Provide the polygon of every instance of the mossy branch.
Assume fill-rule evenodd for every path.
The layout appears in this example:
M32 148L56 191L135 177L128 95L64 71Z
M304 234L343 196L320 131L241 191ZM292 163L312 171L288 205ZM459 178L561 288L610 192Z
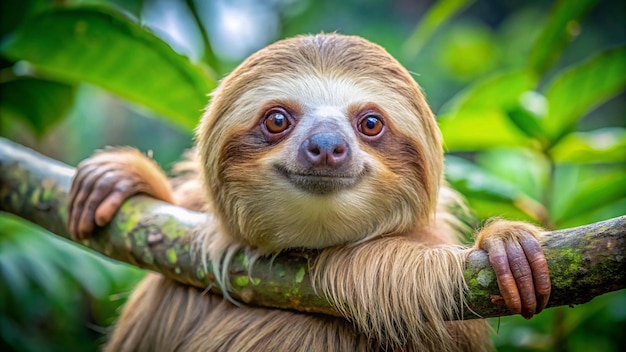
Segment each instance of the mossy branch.
M190 211L145 197L138 196L130 199L124 204L110 225L98 230L97 234L82 244L114 259L157 272L180 282L203 289L210 286L216 293L221 291L214 285L211 268L204 268L199 254L191 250L190 233L212 219L209 215ZM549 306L572 305L584 303L601 294L626 288L626 215L613 219L576 228L555 231L548 234L542 244L549 264L553 286ZM26 148L0 138L0 211L10 212L39 225L58 235L69 239L67 224L66 201L74 170L68 166L40 155ZM308 273L310 261L317 255L314 251L293 251L274 258L261 258L250 267L245 252L238 253L233 260L229 274L232 285L231 297L253 305L335 315L340 315L324 298L317 295L311 285ZM469 256L465 274L469 287L468 304L473 312L482 317L500 316L509 314L505 308L491 303L491 297L498 293L494 274L483 251L475 251Z

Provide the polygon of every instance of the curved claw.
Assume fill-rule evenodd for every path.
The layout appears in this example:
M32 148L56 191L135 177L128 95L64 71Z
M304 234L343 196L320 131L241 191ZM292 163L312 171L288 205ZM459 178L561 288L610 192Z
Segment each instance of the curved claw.
M69 224L70 232L75 239L83 239L87 237L95 230L96 226L102 226L109 222L125 199L142 191L136 178L122 170L115 169L114 165L102 165L98 167L91 167L79 168L76 178L72 185L69 204Z
M72 237L76 240L81 240L89 236L97 226L104 226L109 222L126 199L138 193L145 193L159 199L171 202L172 198L171 189L166 177L153 161L144 156L137 150L124 148L101 152L84 161L78 166L76 175L71 186L68 203L68 226Z
M503 301L512 313L520 314L527 319L542 311L547 304L550 292L550 281L547 262L537 239L531 232L535 228L529 225L510 227L501 232L504 228L500 222L499 226L488 226L479 236L479 247L488 252L489 260L496 274L498 284L502 297L493 302Z
M527 233L524 233L524 236L519 240L532 271L532 275L537 301L537 307L535 314L540 313L547 305L551 290L551 285L548 264L538 241L534 237Z

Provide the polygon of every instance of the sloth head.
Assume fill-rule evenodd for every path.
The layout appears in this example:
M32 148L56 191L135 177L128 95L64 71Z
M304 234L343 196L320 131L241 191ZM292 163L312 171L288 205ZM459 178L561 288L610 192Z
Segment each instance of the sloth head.
M358 37L322 34L298 37L277 42L255 53L224 79L216 90L197 131L197 140L206 192L227 234L264 252L272 252L294 247L319 248L365 240L377 236L407 233L428 225L433 217L442 170L442 152L439 130L418 86L407 71L381 47Z

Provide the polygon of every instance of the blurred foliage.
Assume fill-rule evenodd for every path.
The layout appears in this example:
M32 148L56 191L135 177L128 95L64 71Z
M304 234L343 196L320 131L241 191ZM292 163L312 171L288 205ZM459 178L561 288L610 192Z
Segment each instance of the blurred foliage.
M330 0L216 1L116 0L3 0L0 4L0 134L73 165L105 145L130 145L153 152L156 160L167 168L191 143L192 130L216 81L252 52L277 39L303 33L332 32L360 35L382 45L416 75L439 119L448 153L446 173L450 184L463 193L482 220L492 216L529 220L551 229L574 226L626 214L626 31L626 4L622 1L582 1L442 0L436 2L364 0L336 2ZM0 345L0 350L94 350L142 271L116 264L47 234L40 229L8 215L0 214ZM518 317L493 318L494 342L500 351L620 351L626 344L626 291L604 295L581 307L550 309L528 322Z
M95 350L103 341L104 327L112 324L117 308L130 292L134 283L144 275L140 269L113 262L58 237L48 235L45 231L11 216L3 215L0 219L1 232L0 247L0 277L3 283L0 287L0 350L48 351Z

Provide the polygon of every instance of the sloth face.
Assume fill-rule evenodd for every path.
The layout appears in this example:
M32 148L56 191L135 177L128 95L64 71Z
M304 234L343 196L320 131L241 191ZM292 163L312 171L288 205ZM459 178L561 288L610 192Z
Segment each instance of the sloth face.
M365 109L340 106L320 106L301 101L296 107L272 106L263 115L259 127L268 144L284 144L279 149L282 156L271 163L276 172L285 178L295 190L308 193L313 197L332 195L355 187L370 171L372 162L359 145L360 141L377 142L383 137L385 130L384 120L380 111L369 106Z
M437 127L417 85L403 68L381 48L359 38L334 35L322 35L313 37L301 37L277 43L253 55L223 81L217 90L198 131L198 140L208 194L228 233L248 244L267 252L296 247L319 248L363 240L382 235L405 233L427 223L433 212L441 171L441 148Z

